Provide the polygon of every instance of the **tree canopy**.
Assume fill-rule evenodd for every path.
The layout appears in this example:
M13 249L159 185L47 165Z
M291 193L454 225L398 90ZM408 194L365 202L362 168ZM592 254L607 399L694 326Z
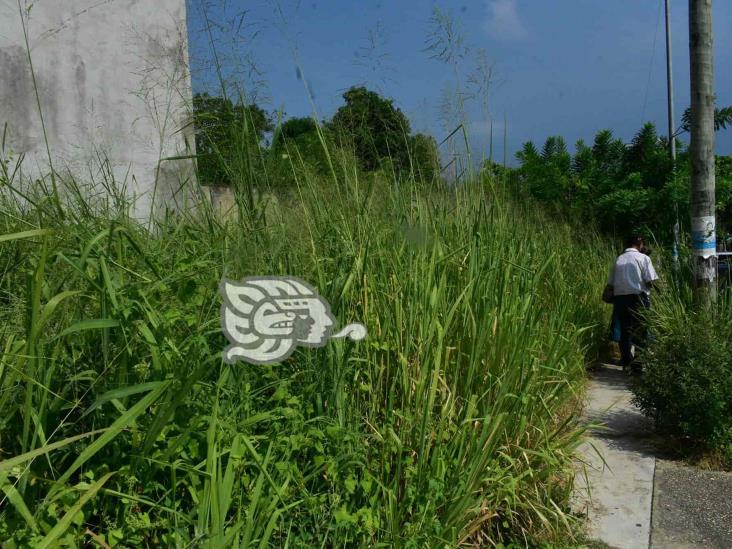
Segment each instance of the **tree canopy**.
M276 161L287 160L292 156L295 162L312 166L318 173L325 173L328 169L328 162L323 140L318 132L327 132L325 128L319 128L318 123L311 117L297 117L286 120L275 130L271 148Z
M241 163L251 164L255 152L262 142L265 134L273 129L271 119L267 113L256 104L233 103L230 99L204 93L195 95L193 99L193 111L199 180L203 184L231 184L229 172L231 166Z
M343 94L344 104L336 112L330 121L319 122L309 117L291 117L274 128L272 116L256 104L232 103L230 99L198 93L194 98L194 116L199 175L201 183L230 185L231 172L250 174L252 180L261 177L268 178L271 184L282 185L292 180L292 166L307 167L321 174L330 172L328 156L341 147L354 155L361 170L368 172L382 170L397 177L412 177L425 183L439 178L440 164L437 143L433 137L425 134L411 134L409 120L400 109L394 106L393 101L363 87L353 87ZM271 144L265 148L264 137L269 132L273 132ZM245 165L232 170L237 163Z
M390 159L397 171L407 170L409 166L409 145L410 123L402 111L393 105L393 101L363 87L353 87L343 94L345 104L336 111L329 125L333 130L338 140L345 144L352 146L362 169L369 172L378 169L386 159Z
M609 129L597 133L591 148L580 139L576 144L573 157L567 150L564 140L559 136L552 136L547 139L540 152L532 142L526 142L516 156L520 163L517 175L519 186L541 201L550 203L582 219L596 221L603 230L618 233L642 230L651 232L659 239L670 239L676 218L676 208L682 221L688 218L689 199L688 188L688 153L680 145L675 177L672 163L667 150L668 139L659 135L653 123L646 123L628 144L614 137ZM717 157L717 207L721 228L732 219L732 171L728 157Z

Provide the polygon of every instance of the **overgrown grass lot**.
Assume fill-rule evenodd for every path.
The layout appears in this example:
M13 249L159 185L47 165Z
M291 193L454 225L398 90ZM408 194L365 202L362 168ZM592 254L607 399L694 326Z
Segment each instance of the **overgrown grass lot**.
M58 192L36 190L21 201L15 192L5 193L0 211L0 324L2 348L0 358L0 536L4 547L100 546L127 547L436 547L552 544L572 540L574 519L568 514L571 456L582 435L576 420L586 358L604 333L606 311L598 300L612 253L598 241L577 238L568 227L506 197L499 182L484 177L453 187L400 183L378 175L363 176L347 162L333 159L332 177L318 179L293 171L294 187L288 194L249 193L237 185L237 212L226 222L203 202L188 214L169 215L148 230L129 218L122 200L87 201L60 180ZM365 341L334 340L321 349L300 349L284 363L266 366L223 364L218 285L222 276L296 275L312 283L329 300L340 324L362 321L370 333Z

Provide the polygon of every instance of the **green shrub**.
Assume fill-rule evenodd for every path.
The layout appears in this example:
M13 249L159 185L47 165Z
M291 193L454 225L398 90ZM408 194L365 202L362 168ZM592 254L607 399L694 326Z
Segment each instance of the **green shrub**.
M635 400L645 413L654 418L660 430L680 436L692 438L710 449L727 451L732 444L732 322L729 298L723 298L713 311L704 311L693 306L689 295L672 293L656 299L656 308L650 312L649 319L653 338L649 347L643 375L634 386Z

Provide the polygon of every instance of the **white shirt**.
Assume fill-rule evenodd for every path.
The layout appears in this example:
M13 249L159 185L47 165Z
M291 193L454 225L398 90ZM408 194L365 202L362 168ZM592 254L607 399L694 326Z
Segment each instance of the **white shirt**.
M636 295L641 293L650 294L650 289L649 283L659 279L652 263L650 257L633 248L627 248L617 259L610 273L608 284L613 286L613 291L614 295Z

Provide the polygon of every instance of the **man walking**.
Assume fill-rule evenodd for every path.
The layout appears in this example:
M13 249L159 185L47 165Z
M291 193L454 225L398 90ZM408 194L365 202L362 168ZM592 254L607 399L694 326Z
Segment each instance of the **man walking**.
M621 365L625 368L633 366L632 346L637 343L639 327L641 322L640 313L650 306L650 291L654 283L658 278L649 255L642 253L645 247L644 237L636 234L626 238L624 251L617 259L610 273L608 284L613 289L613 301L620 324L620 339Z

